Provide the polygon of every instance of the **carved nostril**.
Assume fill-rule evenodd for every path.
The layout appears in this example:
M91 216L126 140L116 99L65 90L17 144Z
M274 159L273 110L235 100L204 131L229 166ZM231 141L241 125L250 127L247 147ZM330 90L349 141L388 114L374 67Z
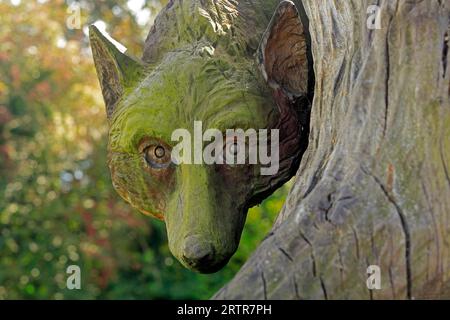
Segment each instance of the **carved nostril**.
M194 268L200 268L200 269L204 266L208 266L213 261L214 257L214 248L211 244L204 240L202 240L196 236L189 236L185 238L183 249L183 259L185 263Z

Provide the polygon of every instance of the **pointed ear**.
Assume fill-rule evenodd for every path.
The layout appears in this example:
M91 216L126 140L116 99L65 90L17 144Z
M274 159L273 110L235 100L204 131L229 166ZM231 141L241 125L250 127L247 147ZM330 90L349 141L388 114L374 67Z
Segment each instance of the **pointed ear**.
M115 45L111 42L92 24L89 28L89 35L94 61L106 106L106 111L108 119L110 119L114 111L119 100L123 94L125 88L133 86L144 74L144 64L137 59L119 51Z
M299 96L306 96L308 89L308 79L309 75L308 56L308 48L305 28L296 7L294 3L290 1L282 1L279 5L262 39L258 52L258 62L264 77L270 86L275 89L280 87L290 95Z

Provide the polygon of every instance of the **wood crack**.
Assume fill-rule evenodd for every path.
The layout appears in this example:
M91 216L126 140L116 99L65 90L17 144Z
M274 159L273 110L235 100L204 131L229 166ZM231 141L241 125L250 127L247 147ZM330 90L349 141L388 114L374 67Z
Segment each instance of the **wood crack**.
M328 300L328 296L326 287L322 277L320 275L320 283L323 294L325 300Z
M447 167L446 160L443 152L442 139L440 141L440 155L444 171L445 176L449 186L450 188L450 176L449 171Z
M449 35L447 30L444 35L443 45L442 54L442 63L443 69L442 78L445 78L447 69L447 59L449 46L448 48Z
M391 15L389 22L388 30L386 35L385 44L386 49L385 50L385 63L386 67L385 88L385 110L384 121L383 136L386 134L388 117L389 103L389 91L390 69L390 51L389 36L393 17Z
M399 217L405 240L405 253L406 285L406 295L408 299L412 299L412 283L411 260L411 238L408 224L407 223L406 218L401 207L397 203L394 198L378 178L363 167L361 165L361 170L367 175L371 177L380 188L383 193L387 199L394 207L396 212Z
M356 230L352 225L351 229L352 228L353 235L355 240L356 257L359 261L360 257L359 240Z
M263 270L262 272L261 270L261 276L263 287L264 300L267 300L267 293L266 280L264 274Z
M308 240L301 230L300 229L299 233L302 239L308 244L311 249L311 255L312 267L312 271L313 277L316 277L317 273L316 263L315 260L314 249L311 242Z
M287 251L280 247L278 247L278 249L288 260L292 262L294 261L291 256L287 253Z
M296 299L301 300L301 298L299 294L298 286L295 276L295 274L293 274L293 279L294 291Z

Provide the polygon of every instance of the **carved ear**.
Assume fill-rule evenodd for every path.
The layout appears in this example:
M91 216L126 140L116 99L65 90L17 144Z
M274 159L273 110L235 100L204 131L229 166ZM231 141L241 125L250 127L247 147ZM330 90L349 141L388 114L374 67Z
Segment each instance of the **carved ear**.
M258 62L264 77L270 86L275 89L281 87L284 91L295 96L306 96L308 89L308 80L309 74L306 31L303 25L295 4L290 1L283 1L279 5L262 39L258 52Z
M89 28L89 35L94 61L106 106L106 111L108 119L112 116L117 104L125 89L132 86L140 79L144 72L144 65L135 58L119 51L115 45L111 42L92 24Z

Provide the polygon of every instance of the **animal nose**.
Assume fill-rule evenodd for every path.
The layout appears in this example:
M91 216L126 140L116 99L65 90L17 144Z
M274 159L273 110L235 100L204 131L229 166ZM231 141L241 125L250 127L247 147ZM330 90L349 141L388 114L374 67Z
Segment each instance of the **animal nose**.
M214 247L208 242L199 238L198 236L187 236L185 239L183 249L183 254L182 258L187 265L196 270L202 271L203 269L208 268L212 264L214 257Z

